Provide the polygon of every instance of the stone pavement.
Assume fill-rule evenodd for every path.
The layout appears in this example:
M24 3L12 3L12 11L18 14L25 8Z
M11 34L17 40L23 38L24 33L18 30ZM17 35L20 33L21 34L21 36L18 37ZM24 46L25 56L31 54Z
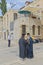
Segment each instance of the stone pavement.
M0 44L1 48L0 46L0 65L39 65L37 64L42 65L43 65L43 43L38 43L33 45L34 53L34 58L32 59L27 59L27 58L24 60L20 59L19 56L19 49L18 45L13 46L12 44L10 48L6 46L8 45L7 44L3 45L5 44L2 45L0 42L1 46Z

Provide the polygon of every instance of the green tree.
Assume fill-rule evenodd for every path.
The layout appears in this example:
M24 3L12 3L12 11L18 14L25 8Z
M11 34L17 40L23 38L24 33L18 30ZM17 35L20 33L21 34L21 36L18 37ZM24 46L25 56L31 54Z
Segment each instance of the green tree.
M6 1L7 0L1 0L0 7L2 11L2 15L3 15L7 12Z
M1 2L0 4L0 9L1 7Z

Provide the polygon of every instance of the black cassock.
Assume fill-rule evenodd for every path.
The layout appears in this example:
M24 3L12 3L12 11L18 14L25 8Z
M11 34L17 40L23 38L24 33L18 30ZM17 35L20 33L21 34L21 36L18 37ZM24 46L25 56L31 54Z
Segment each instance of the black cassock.
M23 58L23 60L26 56L26 44L25 39L21 38L19 41L19 54L20 58Z
M29 40L30 44L27 44L27 49L26 47L27 51L27 58L33 58L33 41L31 37L30 38Z

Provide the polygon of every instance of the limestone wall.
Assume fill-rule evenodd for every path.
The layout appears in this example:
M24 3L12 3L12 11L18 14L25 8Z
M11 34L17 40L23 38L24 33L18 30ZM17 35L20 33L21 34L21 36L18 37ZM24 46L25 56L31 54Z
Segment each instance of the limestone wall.
M39 38L41 37L41 33L39 36L38 33L38 24L41 28L41 22L38 20L33 19L35 20L31 19L33 18L30 18L26 17L28 18L23 17L18 19L17 19L14 24L14 39L17 44L20 37L21 37L22 31L22 25L26 25L26 33L30 32L28 33L32 34L30 35L33 36L32 31L32 26L35 25L36 26L35 33L34 37Z

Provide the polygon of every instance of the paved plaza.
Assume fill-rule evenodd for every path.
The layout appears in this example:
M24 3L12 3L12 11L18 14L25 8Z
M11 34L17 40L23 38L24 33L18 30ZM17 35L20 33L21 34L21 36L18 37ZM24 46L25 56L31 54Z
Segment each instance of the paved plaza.
M9 49L7 41L2 42L4 43L0 42L0 65L39 65L37 64L42 65L43 65L43 43L38 43L33 45L34 54L34 58L32 59L28 59L26 58L23 62L23 60L19 58L19 49L18 44L13 44L12 46L12 43L10 48Z

